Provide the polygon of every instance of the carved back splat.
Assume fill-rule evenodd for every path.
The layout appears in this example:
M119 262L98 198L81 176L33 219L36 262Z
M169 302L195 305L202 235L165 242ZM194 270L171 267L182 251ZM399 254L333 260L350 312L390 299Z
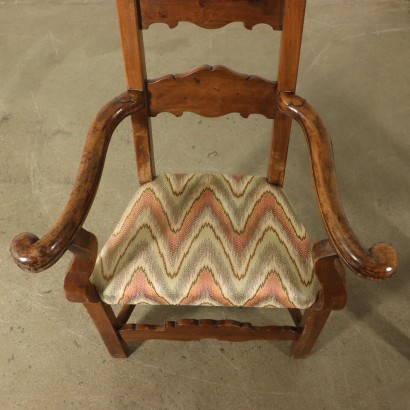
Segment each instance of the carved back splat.
M232 22L243 22L245 27L249 29L258 24L262 23L270 25L274 30L281 30L283 22L283 12L284 0L140 0L141 25L143 29L147 29L151 24L158 23L165 23L171 28L176 27L180 21L190 22L203 28L210 29L220 28Z
M247 118L251 114L260 114L270 119L274 118L275 110L274 106L277 86L275 82L268 81L256 76L249 76L236 73L222 66L201 66L186 74L166 76L156 80L149 81L147 86L149 111L152 117L162 112L168 112L180 117L183 112L189 111L205 117L216 117L236 112Z
M246 117L251 114L257 113L275 120L268 172L268 181L279 186L283 184L291 125L291 120L276 109L276 97L283 91L295 93L306 0L117 0L122 38L124 59L129 89L144 91L146 98L146 108L133 116L135 150L137 158L140 183L148 182L154 178L154 166L149 117L164 111L180 116L185 111L191 111L203 116L212 117L237 112ZM235 73L227 68L202 66L188 73L167 76L151 81L147 80L144 55L142 31L154 23L164 23L173 28L181 21L187 21L204 28L220 28L232 22L243 22L245 27L249 29L260 23L267 24L276 30L282 30L282 34L277 83L259 78Z

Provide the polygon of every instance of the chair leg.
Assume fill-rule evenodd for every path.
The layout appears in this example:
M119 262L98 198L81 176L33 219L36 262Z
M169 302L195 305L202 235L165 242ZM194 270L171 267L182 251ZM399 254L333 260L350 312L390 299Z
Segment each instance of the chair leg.
M346 305L347 297L345 274L343 267L329 240L325 240L315 244L313 247L314 271L321 285L317 300L314 305L305 311L300 323L301 332L299 338L293 342L291 349L291 356L295 358L304 358L308 356L314 345L332 310L340 310ZM297 312L290 310L292 317L297 320Z
M331 310L326 309L320 310L316 310L313 308L309 308L311 309L306 310L302 318L300 325L302 331L299 338L293 342L291 349L291 356L294 358L304 358L308 356L312 349L316 341L330 314Z
M302 314L300 310L301 309L293 308L289 308L288 310L293 320L294 323L298 328L300 324L302 319Z
M116 329L118 324L117 319L111 307L100 300L98 303L83 303L97 328L103 340L103 341L112 357L117 358L127 358L127 345L119 335Z

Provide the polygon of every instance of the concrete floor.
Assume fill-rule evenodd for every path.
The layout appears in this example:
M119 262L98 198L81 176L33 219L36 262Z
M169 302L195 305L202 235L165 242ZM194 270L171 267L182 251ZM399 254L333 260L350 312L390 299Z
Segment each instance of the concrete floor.
M8 254L9 240L21 230L43 235L59 215L70 191L88 126L99 107L125 88L114 0L4 0L0 2L0 267L1 318L0 335L0 409L51 409L373 409L410 409L410 317L409 313L410 151L410 2L405 0L309 0L298 92L309 99L320 112L332 134L341 192L352 225L366 246L382 240L394 244L401 256L400 270L395 278L385 283L368 283L348 273L350 299L346 310L333 314L310 358L300 362L287 358L288 343L168 342L147 341L127 360L111 360L81 306L66 302L61 285L69 256L48 271L34 276L19 271ZM158 174L164 171L215 171L266 174L271 122L253 115L247 122L234 114L213 121L188 114L179 119L163 114L153 121ZM152 77L169 72L185 71L194 65L222 63L240 71L275 78L279 36L263 25L246 32L239 23L208 33L186 23L172 32L159 25L146 33L148 67ZM100 191L85 226L97 234L103 244L137 186L129 123L121 126L112 142ZM307 151L300 131L294 126L285 188L315 240L325 237L310 181ZM177 311L147 308L137 311L138 319L157 322L176 316L199 316L196 308ZM209 310L202 316L233 317L267 323L276 312Z

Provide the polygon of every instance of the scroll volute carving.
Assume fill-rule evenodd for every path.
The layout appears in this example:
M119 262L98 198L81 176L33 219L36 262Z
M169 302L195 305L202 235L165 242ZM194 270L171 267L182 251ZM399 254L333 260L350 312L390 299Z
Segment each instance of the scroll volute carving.
M205 117L216 117L232 113L238 113L247 118L251 114L260 114L270 119L274 119L275 107L275 101L277 93L277 84L259 77L240 74L230 70L223 66L201 66L186 74L169 75L156 80L149 81L147 86L149 111L152 117L162 112L169 112L179 117L184 112L192 112Z
M77 175L71 195L61 216L53 226L43 237L39 238L34 234L25 232L18 235L13 239L10 249L14 261L21 269L31 272L38 272L46 270L58 261L79 234L87 237L82 231L82 226L90 209L97 191L104 165L106 154L113 132L122 120L128 116L142 109L145 105L143 93L139 91L129 91L122 94L105 105L97 115L92 124L89 131Z

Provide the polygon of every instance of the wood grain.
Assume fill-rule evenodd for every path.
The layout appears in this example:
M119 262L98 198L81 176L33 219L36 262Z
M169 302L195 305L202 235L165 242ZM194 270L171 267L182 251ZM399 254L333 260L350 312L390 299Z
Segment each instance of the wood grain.
M117 0L117 6L122 45L123 57L127 81L128 90L137 90L145 92L146 76L146 68L143 38L138 19L137 1L133 0ZM153 149L151 127L147 109L147 103L145 100L145 107L137 112L132 114L131 118L133 127L134 147L137 160L137 169L140 184L152 181L155 174Z
M250 29L257 24L262 23L269 25L276 30L282 30L282 25L284 0L176 0L140 0L141 25L143 29L147 29L151 24L158 23L165 23L171 28L176 27L180 21L190 22L203 28L212 29L219 28L233 22L243 22L246 28Z
M233 341L264 340L293 340L291 355L296 358L306 357L311 351L331 311L344 308L347 298L345 275L339 257L359 276L379 281L391 277L396 271L398 262L397 253L387 244L378 244L366 251L354 234L343 211L337 187L330 139L322 122L315 110L302 98L294 95L298 70L306 0L117 0L125 67L129 91L108 103L98 114L89 131L80 166L71 196L59 220L41 239L30 233L19 234L11 243L11 253L16 263L24 270L38 272L49 268L69 249L74 255L65 280L65 293L70 301L83 303L97 328L112 357L125 358L129 349L126 343L154 339L187 341L208 338ZM110 139L116 127L127 116L132 115L139 176L141 184L154 178L152 145L149 117L167 111L178 116L187 110L210 118L236 112L245 117L257 113L272 119L276 117L268 176L268 181L282 187L283 183L292 117L300 124L304 131L310 151L315 189L321 213L330 238L313 246L314 272L321 284L316 302L303 313L297 309L288 309L296 326L256 326L231 320L185 319L167 322L163 325L127 324L135 305L125 305L116 317L112 307L102 302L90 278L94 268L98 246L96 237L82 227L93 201L99 184ZM283 29L281 44L278 83L236 73L222 66L203 66L185 74L170 76L147 82L142 33L141 29L157 22L163 22L174 28L180 21L188 21L206 28L218 28L234 21L241 21L248 29L259 23L265 23L278 30Z
M230 70L223 66L212 67L207 65L196 68L188 73L167 76L148 82L148 103L151 116L155 116L162 112L168 112L178 116L188 111L207 117L215 117L233 113L240 113L244 118L252 114L261 114L268 118L274 118L276 94L276 83L254 76L243 75Z
M332 310L339 310L345 307L347 300L347 290L344 270L334 249L329 240L324 240L314 244L312 253L315 274L319 281L320 287L318 297L314 305L304 311L303 316L296 315L294 320L298 321L298 327L300 330L299 338L292 343L291 350L291 357L299 359L306 358L310 353L326 322Z
M190 319L183 319L176 321L169 321L162 325L132 324L123 325L119 331L122 338L128 342L136 342L151 339L174 340L186 341L191 340L198 340L206 338L231 341L268 340L294 340L298 338L299 332L297 328L289 326L254 326L249 323L244 323L231 320L220 320L204 319L200 320Z
M368 250L360 243L349 223L341 203L336 177L331 141L324 124L313 107L302 98L291 93L281 93L278 98L278 105L281 111L297 121L303 129L310 151L312 170L316 195L321 213L326 229L334 247L340 257L359 277L375 280L383 280L389 278L396 272L398 265L398 257L394 249L389 245L382 243L376 244Z
M51 229L40 240L36 235L29 233L23 233L16 236L11 243L11 253L16 263L21 269L32 272L44 271L58 261L77 236L91 207L98 188L104 165L106 154L112 134L121 121L144 106L144 98L142 92L126 92L113 100L103 107L94 120L88 134L80 165L71 195L61 216Z
M325 239L314 244L312 251L312 254L315 274L318 279L321 286L318 297L315 303L312 307L313 310L321 310L325 309L330 310L340 310L344 308L347 302L347 294L346 275L337 253L329 240Z
M306 0L289 0L285 2L283 33L282 31L278 72L278 93L283 92L295 92L296 88L298 73L306 4ZM284 181L291 127L292 122L287 116L278 111L273 128L272 143L267 176L268 182L278 186L283 186Z
M302 318L302 313L300 309L294 308L289 308L288 310L290 314L295 325L295 326L299 326Z
M146 78L146 69L145 58L142 34L138 22L137 2L134 0L117 0L117 8L122 46L123 56L125 69L127 80L128 89L143 91Z
M98 242L96 236L82 228L79 231L69 249L73 254L73 257L64 281L64 289L67 300L77 303L86 303L90 302L95 303L101 300L95 287L89 280L94 268L98 250Z
M328 240L315 244L313 250L314 270L319 279L321 286L317 300L313 306L305 311L304 315L297 309L289 309L296 326L257 326L228 319L222 320L204 319L200 320L192 319L183 319L176 321L169 321L162 325L126 323L135 307L134 305L124 305L116 318L111 307L102 302L98 295L88 291L96 288L88 281L94 266L96 251L96 240L94 235L82 229L70 249L75 256L68 273L65 284L66 293L70 300L76 302L83 302L95 324L110 354L116 358L125 358L129 350L127 344L152 339L185 341L211 338L220 340L237 341L264 340L293 340L291 353L293 358L304 358L309 354L331 310L343 308L346 302L346 288L344 272L337 264L338 257Z
M85 303L84 305L99 333L108 351L113 358L126 358L128 355L128 345L119 334L118 329L119 325L112 308L101 301L94 303Z

